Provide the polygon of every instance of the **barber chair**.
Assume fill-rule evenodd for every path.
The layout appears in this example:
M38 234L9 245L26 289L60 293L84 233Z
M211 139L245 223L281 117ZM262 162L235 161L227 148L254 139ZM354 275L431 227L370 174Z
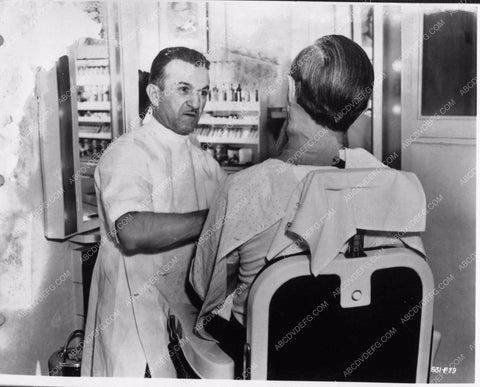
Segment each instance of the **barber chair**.
M424 258L414 250L406 247L363 248L364 230L357 230L357 234L349 240L349 247L324 267L318 276L312 276L310 255L304 254L273 260L259 273L250 290L247 311L247 340L245 344L242 375L234 375L235 366L232 359L224 353L216 343L199 338L193 331L198 312L192 305L176 305L170 329L177 340L183 341L182 348L185 358L198 376L202 378L227 379L384 382L428 383L430 365L438 348L440 334L432 328L434 282L431 271Z
M180 340L185 358L200 378L231 379L237 378L267 380L353 381L368 382L427 382L431 363L438 348L440 334L432 330L433 300L428 301L421 307L423 296L433 294L434 285L431 271L424 259L408 248L386 248L366 251L366 256L348 258L342 253L316 277L311 274L308 254L283 258L269 265L259 274L250 290L247 313L247 338L242 376L234 375L234 362L215 342L202 339L193 333L198 310L190 305L178 305L175 312L176 325L173 329Z

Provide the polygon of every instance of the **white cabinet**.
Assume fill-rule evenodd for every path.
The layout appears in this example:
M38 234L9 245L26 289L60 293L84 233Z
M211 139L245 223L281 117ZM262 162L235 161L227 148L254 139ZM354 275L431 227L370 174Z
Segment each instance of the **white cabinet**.
M105 28L109 38L99 39L84 38L80 40L68 50L67 54L58 59L55 67L49 71L43 70L38 75L38 88L43 91L39 100L41 129L40 136L44 204L43 208L45 223L45 236L50 239L64 239L99 228L98 215L93 176L96 165L102 153L113 140L124 132L123 95L121 82L122 66L119 53L118 32L115 28L118 18L116 5L112 3L98 8L108 16Z

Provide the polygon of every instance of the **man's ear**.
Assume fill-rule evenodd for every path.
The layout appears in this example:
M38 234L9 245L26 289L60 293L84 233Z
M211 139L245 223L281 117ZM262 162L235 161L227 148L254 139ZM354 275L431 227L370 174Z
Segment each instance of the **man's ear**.
M296 102L296 91L295 82L293 78L289 75L287 76L288 84L287 103L289 105L295 104Z
M155 108L159 105L161 97L161 92L159 86L149 83L146 88L146 91L151 103Z

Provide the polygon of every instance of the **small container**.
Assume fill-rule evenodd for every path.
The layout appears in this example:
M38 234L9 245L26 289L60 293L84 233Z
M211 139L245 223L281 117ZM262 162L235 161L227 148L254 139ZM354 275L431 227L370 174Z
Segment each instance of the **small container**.
M76 330L70 334L63 347L53 353L49 359L48 363L49 373L50 376L80 376L83 345L80 344L83 340L84 332L81 330ZM81 341L76 347L69 347L70 342L77 337L79 337Z
M218 144L215 148L215 159L221 164L226 161L228 160L227 151L225 145Z
M238 154L239 164L243 165L244 164L248 164L252 162L252 149L250 148L240 148L238 152Z
M234 165L239 164L239 150L237 149L228 149L227 151L228 163Z

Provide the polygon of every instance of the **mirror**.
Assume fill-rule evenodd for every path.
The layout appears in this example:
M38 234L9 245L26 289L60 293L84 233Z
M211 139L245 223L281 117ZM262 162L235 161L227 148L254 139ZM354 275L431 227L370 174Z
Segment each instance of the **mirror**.
M441 115L448 116L476 116L476 37L477 33L476 22L476 12L460 10L446 10L425 14L423 18L423 56L421 95L421 114L425 116ZM443 107L453 99L448 109Z

